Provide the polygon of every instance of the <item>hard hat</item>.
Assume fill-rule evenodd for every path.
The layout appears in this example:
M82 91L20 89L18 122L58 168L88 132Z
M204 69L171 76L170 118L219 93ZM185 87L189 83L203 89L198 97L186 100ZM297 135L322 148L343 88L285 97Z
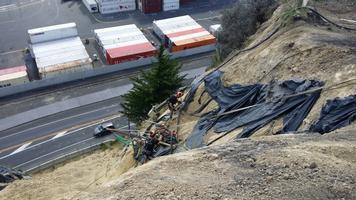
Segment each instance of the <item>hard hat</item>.
M153 131L150 131L150 136L153 137L157 134Z

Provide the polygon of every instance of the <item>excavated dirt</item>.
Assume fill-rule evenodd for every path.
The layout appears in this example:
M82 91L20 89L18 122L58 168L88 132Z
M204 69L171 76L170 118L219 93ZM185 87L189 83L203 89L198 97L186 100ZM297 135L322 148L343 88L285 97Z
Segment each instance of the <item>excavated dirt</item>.
M106 199L110 200L119 199L356 199L356 123L352 125L322 136L315 134L299 134L273 135L282 128L282 119L277 119L258 131L250 139L234 140L241 129L233 131L210 146L156 159L136 168L128 170L136 164L132 157L132 151L120 152L116 149L101 151L33 176L32 180L17 181L0 192L0 199L64 199ZM254 84L258 82L267 83L273 80L283 80L295 78L322 80L328 87L349 79L356 78L356 33L323 23L299 21L280 27L279 31L263 44L253 50L239 54L221 69L225 73L223 80L226 86L234 84ZM190 115L209 99L208 93L201 95L204 90L204 83L198 88L193 102L188 105L187 111L183 113L178 128L176 120L166 124L172 129L179 128L179 137L183 140L189 135L199 117ZM356 19L356 6L352 0L328 1L314 1L310 3L328 17L336 22L341 18ZM323 90L321 96L301 126L299 132L308 129L310 125L319 118L321 108L327 100L356 93L355 80L352 85L343 84L340 88L332 90ZM265 38L279 26L285 7L282 6L276 10L271 19L261 25L257 33L248 40L246 47L252 46ZM213 131L209 131L205 139L207 143L218 137ZM217 103L212 101L201 113L217 108Z
M356 131L350 131L329 134L324 136L312 135L286 135L262 137L236 141L221 145L203 148L166 157L162 157L122 175L118 180L104 186L99 190L87 196L81 198L86 199L197 199L356 199L356 193L356 141Z
M108 149L104 149L98 150L91 154L79 157L73 160L70 160L63 164L33 175L31 179L27 180L19 180L12 183L0 192L0 200L43 200L74 199L78 196L88 194L99 185L113 180L130 169L136 164L133 158L133 151L125 149L123 150L122 146L114 145L115 146L104 147Z

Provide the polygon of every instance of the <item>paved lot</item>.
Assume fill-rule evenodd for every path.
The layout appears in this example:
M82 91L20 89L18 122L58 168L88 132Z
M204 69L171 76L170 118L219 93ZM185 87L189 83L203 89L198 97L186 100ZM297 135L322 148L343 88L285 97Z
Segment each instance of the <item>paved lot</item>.
M219 22L217 18L225 8L230 6L235 0L197 0L192 3L184 5L180 10L176 11L163 12L156 14L145 15L138 11L128 12L111 15L102 16L99 14L91 15L86 9L80 0L65 1L57 0L2 0L0 3L0 45L0 56L8 55L8 52L17 52L27 47L27 30L33 28L58 24L72 22L76 22L80 36L83 38L89 38L93 37L93 29L134 23L141 27L149 28L153 20L156 20L188 14L200 22L200 24L206 27ZM0 66L8 66L8 64L0 62Z

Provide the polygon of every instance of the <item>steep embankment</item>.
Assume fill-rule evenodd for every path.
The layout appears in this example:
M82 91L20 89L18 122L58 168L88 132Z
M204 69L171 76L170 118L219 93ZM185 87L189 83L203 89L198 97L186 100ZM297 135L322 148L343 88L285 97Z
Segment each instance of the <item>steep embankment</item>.
M321 109L328 99L333 99L337 97L344 97L356 93L355 81L350 84L341 84L339 88L335 89L327 89L344 81L356 78L356 31L351 31L343 30L310 16L303 20L297 20L286 26L279 26L283 22L282 17L285 12L285 7L279 7L275 12L271 19L262 25L256 34L249 39L250 43L246 48L252 47L267 38L278 28L278 31L269 39L252 50L241 53L236 56L229 62L219 69L224 72L223 81L225 86L229 86L235 84L250 85L258 83L266 84L276 80L303 79L323 81L325 85L320 97L304 121L299 130L305 130L309 128L311 124L319 118ZM211 98L204 91L203 83L198 89L195 95L195 101L190 104L186 113L183 113L182 121L181 134L183 137L189 135L195 125L189 122L199 119L189 115ZM263 128L255 133L254 136L268 135L272 135L282 129L282 118L273 121ZM216 102L212 101L201 113L217 108ZM242 130L238 129L225 137L224 142L233 138ZM216 135L211 130L205 140L207 143L217 136Z
M312 134L306 135L284 135L265 137L258 136L272 135L282 128L282 119L277 119L255 133L253 138L232 141L241 130L237 129L216 142L211 146L156 159L144 165L131 170L119 176L122 166L128 166L126 159L132 160L130 153L121 159L116 150L100 152L57 168L34 176L32 180L17 181L0 192L1 199L205 199L356 199L356 137L355 124L322 136ZM261 26L256 34L250 38L246 48L253 46L267 37L279 27L278 31L270 39L253 49L234 56L232 60L219 69L224 72L223 81L226 86L238 83L243 84L268 83L274 80L285 80L295 78L323 80L326 88L346 80L356 77L356 33L337 28L312 17L295 21L286 26L281 26L284 10L281 6L275 12L272 18ZM321 108L327 100L356 93L356 86L347 84L337 89L323 90L320 97L298 130L305 130L319 117ZM189 104L187 111L182 113L179 135L183 140L190 134L198 118L188 114L193 112L209 99L208 93L203 94L204 84L197 89L193 102ZM342 13L342 17L355 16L356 5ZM207 143L218 135L210 131L204 139ZM217 104L212 101L202 112L216 108ZM333 10L326 15L334 20L339 16L332 16ZM173 130L176 121L172 121L170 126ZM324 5L323 10L329 8Z
M114 181L88 196L82 196L81 199L216 199L356 199L356 157L355 153L356 147L356 131L343 133L333 133L325 136L299 135L285 135L242 140L228 143L223 145L199 149L171 156L163 157L148 163L125 174L116 181Z
M88 155L81 156L75 159L69 160L65 163L53 167L49 169L33 175L31 179L15 181L7 186L4 190L0 191L0 200L20 200L24 199L33 200L44 200L73 199L77 199L78 196L86 195L97 188L101 184L114 180L122 174L136 165L133 155L133 151L127 149L123 149L121 145L114 144L116 145L105 145L100 149Z

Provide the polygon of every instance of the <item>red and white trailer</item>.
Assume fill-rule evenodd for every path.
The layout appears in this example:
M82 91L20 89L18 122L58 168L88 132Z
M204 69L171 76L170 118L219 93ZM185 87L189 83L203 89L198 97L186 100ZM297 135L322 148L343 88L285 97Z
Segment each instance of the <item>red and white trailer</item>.
M152 58L157 54L157 50L145 36L137 26L133 24L127 25L94 30L96 40L101 49L103 54L106 59L107 64L117 64L130 61L134 61L139 60L143 58Z
M155 33L161 40L165 47L169 49L170 52L177 52L207 46L210 48L204 48L204 51L210 51L215 49L216 39L215 37L188 15L183 16L161 20L153 21L153 29ZM197 51L197 53L201 53L201 51Z

